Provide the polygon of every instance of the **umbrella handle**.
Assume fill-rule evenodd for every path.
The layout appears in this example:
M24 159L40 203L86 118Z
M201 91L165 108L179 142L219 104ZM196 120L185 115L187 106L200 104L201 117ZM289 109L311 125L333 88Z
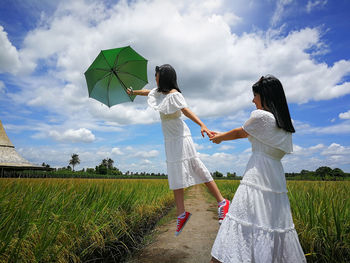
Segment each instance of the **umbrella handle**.
M126 88L128 89L126 90L130 92L130 95L128 92L129 97L130 96L134 95L134 91L131 85L130 88Z

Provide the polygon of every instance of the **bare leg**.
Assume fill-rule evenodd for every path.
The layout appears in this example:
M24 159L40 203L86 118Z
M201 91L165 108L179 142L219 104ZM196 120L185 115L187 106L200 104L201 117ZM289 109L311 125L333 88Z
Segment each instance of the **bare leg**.
M177 210L177 216L181 215L184 211L185 213L184 200L184 189L175 189L177 190L173 190L174 194L175 201Z
M212 258L210 262L211 263L222 263L213 257Z
M208 188L214 197L216 198L217 202L220 202L224 200L223 196L221 195L220 191L217 186L214 180L206 183L205 184Z

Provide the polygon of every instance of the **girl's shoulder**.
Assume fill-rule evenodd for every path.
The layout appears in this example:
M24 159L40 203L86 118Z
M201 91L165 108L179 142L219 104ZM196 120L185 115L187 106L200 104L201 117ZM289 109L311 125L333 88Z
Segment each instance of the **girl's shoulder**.
M293 148L292 143L292 134L283 130L278 127L273 114L270 112L263 110L255 110L251 112L251 117L246 121L242 127L249 135L255 138L259 141L272 147L277 148L287 153L291 153Z
M165 94L166 93L160 92L159 93L158 88L154 88L150 91L149 95L151 96L160 97L164 99L165 98L173 96L179 97L177 96L183 97L181 93L174 89L169 92Z
M270 112L265 110L257 109L253 111L252 110L250 117L250 119L260 119L271 120L275 120L275 118L273 114L273 113Z
M187 104L184 98L181 93L177 91L172 93L164 94L153 89L150 93L148 97L148 103L151 107L160 112L166 114L171 114L180 109L187 107Z
M173 89L170 91L169 92L167 95L169 94L180 93L178 90L174 89Z

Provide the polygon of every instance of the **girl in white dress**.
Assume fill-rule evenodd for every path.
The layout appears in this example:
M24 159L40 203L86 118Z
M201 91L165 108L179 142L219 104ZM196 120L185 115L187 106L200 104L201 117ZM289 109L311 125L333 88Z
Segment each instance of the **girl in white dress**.
M189 109L185 100L177 84L177 79L175 70L170 65L166 64L159 67L157 65L155 75L157 84L157 88L150 90L145 89L141 90L136 90L128 89L128 93L132 95L139 95L148 96L148 104L154 109L160 113L165 146L169 187L173 190L177 209L177 227L175 233L176 237L180 233L191 215L190 213L185 211L184 200L184 188L204 182L218 202L219 223L221 223L227 213L229 205L229 201L223 198L212 177L208 170L199 158L193 142L189 128L181 118L182 113L200 126L202 137L206 133L209 137L213 135L210 132L200 119Z
M218 144L223 141L249 137L248 138L252 145L252 154L247 165L244 175L231 203L229 210L220 228L212 249L212 262L232 263L237 262L284 263L292 263L307 262L299 242L298 236L294 227L287 191L285 176L281 161L284 155L292 152L292 135L295 131L292 124L288 107L282 85L278 79L268 74L253 85L254 103L257 109L252 112L250 117L243 126L224 133L217 133L209 139Z

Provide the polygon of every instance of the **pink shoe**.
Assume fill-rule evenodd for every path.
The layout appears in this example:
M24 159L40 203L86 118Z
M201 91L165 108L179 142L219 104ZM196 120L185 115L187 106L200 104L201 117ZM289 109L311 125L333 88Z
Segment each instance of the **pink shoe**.
M177 225L175 233L175 236L178 236L180 234L184 227L187 222L191 216L191 213L187 212L185 212L186 214L184 218L177 218Z
M227 213L229 209L230 201L226 199L224 200L226 201L225 205L218 205L218 210L219 224L221 224L224 219L225 218Z

